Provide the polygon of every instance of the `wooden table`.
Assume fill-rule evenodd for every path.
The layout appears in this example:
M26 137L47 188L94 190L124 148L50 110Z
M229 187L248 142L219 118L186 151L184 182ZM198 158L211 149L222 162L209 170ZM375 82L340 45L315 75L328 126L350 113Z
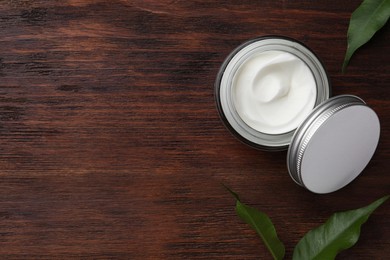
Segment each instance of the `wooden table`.
M360 50L352 60L346 74L340 73L346 46L346 34L350 15L361 1L273 1L181 1L155 0L89 1L83 0L51 1L1 0L0 8L0 259L270 259L270 255L255 233L237 217L234 211L234 199L220 184L226 184L240 194L243 202L266 212L272 219L287 250L286 259L291 259L294 246L307 231L321 224L334 212L361 207L390 192L389 159L390 126L389 77L390 64L389 25L380 31L371 42ZM290 36L308 45L322 60L329 73L333 88L333 95L352 94L360 96L378 113L382 126L381 140L376 153L362 175L346 188L328 195L315 195L296 185L288 175L285 162L286 152L271 153L255 150L237 141L224 127L218 116L214 101L214 81L218 70L225 57L237 46L248 39L270 34ZM384 259L390 256L390 206L388 202L377 210L363 227L360 241L352 248L342 253L339 259Z

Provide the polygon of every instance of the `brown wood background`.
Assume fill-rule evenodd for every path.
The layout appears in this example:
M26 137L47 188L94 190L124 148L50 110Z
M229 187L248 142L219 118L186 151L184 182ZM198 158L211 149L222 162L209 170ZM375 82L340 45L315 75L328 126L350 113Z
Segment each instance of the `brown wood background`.
M389 157L390 128L389 75L390 64L389 25L380 31L372 42L362 48L352 60L347 73L343 75L340 71L346 47L346 35L350 14L360 4L360 0L299 1L251 0L238 1L132 0L98 1L74 0L54 1L0 0L0 259L7 259L235 259L270 259L270 255L252 230L239 220L234 211L234 200L220 184L225 183L241 195L243 202L262 210L271 217L287 249L286 259L291 259L293 247L306 232L322 223L334 212L363 206L390 192ZM315 195L297 186L288 175L285 162L286 152L271 153L255 150L238 142L222 125L214 104L213 85L219 67L229 52L245 40L269 34L275 34L293 37L305 43L319 55L329 73L333 86L333 94L352 94L360 96L378 113L382 126L381 140L376 154L362 175L346 188L328 195ZM389 202L376 211L363 227L360 241L352 248L342 253L338 259L388 259L390 255L390 206Z

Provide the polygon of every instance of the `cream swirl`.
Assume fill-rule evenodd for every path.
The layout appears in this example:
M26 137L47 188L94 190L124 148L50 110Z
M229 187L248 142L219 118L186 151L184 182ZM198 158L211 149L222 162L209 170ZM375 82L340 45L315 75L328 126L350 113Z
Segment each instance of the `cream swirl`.
M237 112L243 121L249 126L257 131L269 134L280 134L289 132L297 128L300 123L307 117L314 107L316 99L316 84L312 72L304 62L294 55L287 52L279 51L265 51L252 57L244 62L237 71L233 81L233 101Z

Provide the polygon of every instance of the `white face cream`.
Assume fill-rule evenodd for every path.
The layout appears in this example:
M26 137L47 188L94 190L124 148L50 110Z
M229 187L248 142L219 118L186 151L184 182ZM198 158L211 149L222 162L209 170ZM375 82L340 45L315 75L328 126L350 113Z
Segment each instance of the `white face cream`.
M314 53L304 45L290 38L270 36L250 40L237 47L226 59L219 70L215 84L215 94L217 107L222 120L233 135L245 143L253 147L265 150L282 150L287 149L298 126L305 121L314 108L330 97L330 88L327 74L322 64Z
M317 91L316 84L312 72L304 62L296 56L290 53L282 51L265 51L253 56L242 63L236 73L232 85L232 92L234 104L238 114L245 123L257 131L269 134L280 134L292 131L310 114L315 104Z

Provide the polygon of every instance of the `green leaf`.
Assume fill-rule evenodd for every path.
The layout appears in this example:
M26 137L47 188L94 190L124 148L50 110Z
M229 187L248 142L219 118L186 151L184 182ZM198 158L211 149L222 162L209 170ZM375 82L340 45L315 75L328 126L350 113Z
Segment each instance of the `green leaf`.
M343 64L342 71L344 72L351 58L355 51L371 39L378 30L385 25L390 15L390 0L364 0L360 6L354 11L351 17L347 35L348 39L348 45Z
M357 241L359 237L361 225L366 222L372 212L387 200L390 196L386 196L365 207L359 209L336 213L331 216L326 223L308 232L299 242L294 249L293 260L312 259L334 259L339 252L345 249L352 247Z
M253 228L261 238L272 255L274 259L278 260L283 258L285 254L285 248L283 244L279 239L276 232L275 228L269 217L264 213L254 208L248 206L240 202L239 197L237 194L227 187L225 187L236 199L236 212L239 217Z

